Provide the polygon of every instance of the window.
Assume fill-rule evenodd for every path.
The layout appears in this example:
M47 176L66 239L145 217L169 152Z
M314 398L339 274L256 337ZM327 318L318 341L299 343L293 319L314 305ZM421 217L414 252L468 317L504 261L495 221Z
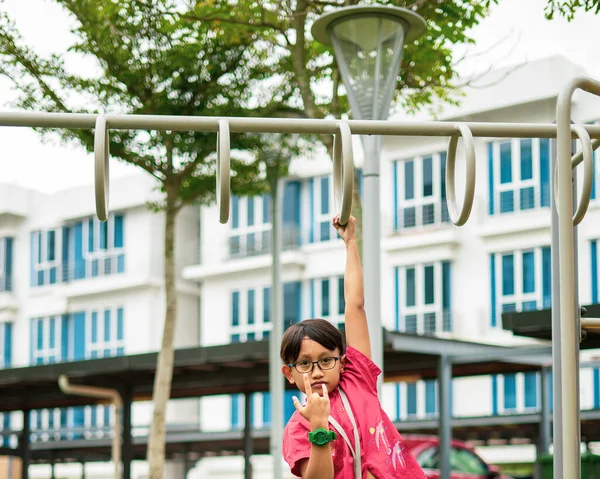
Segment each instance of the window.
M49 364L62 361L62 353L61 348L63 344L61 341L63 331L61 329L65 326L60 317L53 316L45 318L36 318L31 320L31 365Z
M489 206L488 210L490 215L501 214L550 206L550 139L512 139L492 142L488 144L488 168Z
M31 281L30 283L32 287L42 286L50 284L55 284L59 281L60 263L58 252L62 241L60 230L53 229L51 230L42 230L32 232L30 236L31 240L30 250L31 252Z
M94 310L87 313L87 321L86 328L87 334L86 341L87 345L86 350L86 356L93 359L97 358L117 356L123 355L125 343L124 338L124 308L117 308L115 309Z
M261 196L249 197L232 196L231 206L232 214L231 230L229 240L229 257L241 257L268 254L271 250L271 231L272 227L271 208L271 198L268 193ZM296 181L287 181L284 187L283 211L279 212L282 216L282 249L287 250L293 249L300 245L300 183Z
M525 373L515 373L492 376L492 414L504 414L529 412L537 410L539 402L539 380L537 372L529 372Z
M591 276L590 274L591 282L591 289L592 303L595 304L599 302L600 293L599 284L598 277L599 279L598 260L598 240L590 241L591 252L590 260Z
M401 161L394 161L393 166L394 212L394 229L399 230L449 222L449 218L446 201L445 176L446 153L443 152Z
M13 250L13 238L9 237L0 238L0 292L7 291L12 291Z
M339 325L343 324L345 311L344 288L343 276L330 277L311 280L311 316L330 320L333 323Z
M0 324L0 369L4 368L8 368L11 366L12 356L12 323L5 322Z
M451 271L449 262L440 262L436 263L411 266L395 267L395 290L396 328L401 331L418 334L432 334L451 331Z
M271 315L270 310L271 288L266 287L262 288L231 292L231 318L230 337L232 342L241 342L266 339L271 328ZM283 292L284 328L299 321L301 316L301 286L299 282L290 282L283 285Z
M309 241L314 242L319 242L333 240L338 237L336 232L332 225L332 221L335 211L333 196L333 180L331 175L313 178L309 181L309 192L311 219L311 230L309 234Z
M107 222L100 222L95 216L83 222L83 228L81 229L83 249L82 252L83 266L85 269L85 276L86 278L122 273L125 271L124 237L124 219L123 215L110 215ZM76 233L79 234L79 228Z
M417 415L417 383L407 383L406 386L406 402L407 406L406 415L408 417L412 417Z
M513 252L497 253L491 254L491 326L495 327L500 324L500 316L502 312L523 311L547 308L551 307L551 253L549 247L545 247Z

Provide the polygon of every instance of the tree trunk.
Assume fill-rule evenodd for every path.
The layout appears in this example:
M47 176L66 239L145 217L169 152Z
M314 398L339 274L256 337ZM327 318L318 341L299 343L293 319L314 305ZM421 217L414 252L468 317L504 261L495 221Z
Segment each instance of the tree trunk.
M164 236L164 274L166 298L166 308L162 342L158 357L153 390L153 415L147 449L147 459L149 466L149 479L164 479L166 427L166 413L167 403L170 397L174 358L174 338L177 316L177 301L175 283L175 261L174 256L175 234L175 222L178 211L176 204L176 188L173 192L166 186L167 205L165 212L166 218Z

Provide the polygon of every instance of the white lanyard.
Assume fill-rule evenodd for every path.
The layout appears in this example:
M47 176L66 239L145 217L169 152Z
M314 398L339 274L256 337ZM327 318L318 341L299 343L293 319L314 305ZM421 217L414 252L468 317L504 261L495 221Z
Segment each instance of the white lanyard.
M339 423L330 415L328 419L344 439L350 450L354 459L355 479L362 479L361 455L359 434L353 413L346 395L343 390L339 387L340 394L344 407L347 412L353 427L355 449L352 445L346 433Z

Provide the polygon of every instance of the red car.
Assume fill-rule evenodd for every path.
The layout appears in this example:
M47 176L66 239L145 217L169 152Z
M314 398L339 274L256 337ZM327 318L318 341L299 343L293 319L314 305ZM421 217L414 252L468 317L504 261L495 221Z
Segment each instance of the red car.
M475 452L473 448L463 441L456 440L452 440L450 453L451 473L451 479L511 479L502 475L496 466L487 464ZM428 479L440 479L439 462L439 440L437 436L415 435L404 435L403 437L406 447L416 459L423 469Z

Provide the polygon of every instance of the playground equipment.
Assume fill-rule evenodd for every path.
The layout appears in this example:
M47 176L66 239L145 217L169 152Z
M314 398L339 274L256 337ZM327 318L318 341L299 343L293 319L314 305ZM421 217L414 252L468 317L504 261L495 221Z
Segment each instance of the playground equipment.
M557 138L557 154L552 167L552 198L559 216L552 223L554 253L558 247L558 257L553 260L552 279L556 301L553 305L553 344L555 477L572 479L580 476L579 393L579 343L581 339L581 328L600 329L600 319L588 318L581 320L579 304L575 294L576 285L574 243L574 227L583 219L589 205L593 171L593 149L600 145L600 125L571 125L572 96L577 89L600 96L600 82L584 77L577 77L567 85L557 100L557 124L461 122L409 122L362 120L332 120L190 117L142 115L110 115L8 112L0 113L0 126L16 126L46 128L78 128L95 129L95 192L97 217L104 222L109 214L109 188L108 169L110 129L217 132L217 201L220 223L227 223L229 216L230 186L230 132L334 134L333 175L335 205L340 214L342 225L348 221L351 208L354 169L352 147L352 135L449 136L446 172L447 201L451 221L459 227L468 221L474 200L476 164L474 137L501 138ZM466 159L464 198L459 208L456 198L455 173L457 145L462 137ZM572 170L583 161L584 173L581 199L573 216ZM283 429L281 407L273 401L272 442L278 450ZM572 157L570 141L574 138L581 140L582 149ZM276 353L272 359L278 370L279 362Z

